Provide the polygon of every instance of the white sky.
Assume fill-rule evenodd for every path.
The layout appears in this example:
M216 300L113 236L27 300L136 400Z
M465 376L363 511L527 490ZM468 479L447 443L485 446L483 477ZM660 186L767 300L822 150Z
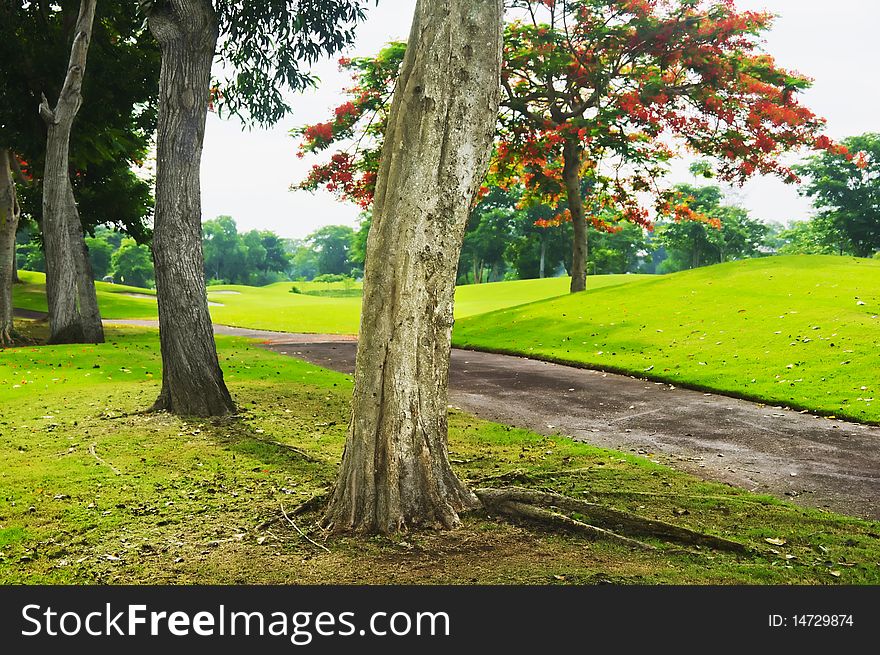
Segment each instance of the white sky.
M339 72L335 59L317 65L312 71L323 80L318 89L293 97L293 113L271 130L244 131L237 120L224 120L209 114L202 170L203 218L208 219L224 214L235 217L240 230L270 229L285 237L302 237L325 224L357 224L358 208L349 203L338 203L329 193L290 192L289 185L303 180L315 158L297 159L298 142L287 134L291 127L325 120L342 101L341 89L349 84L348 74ZM828 119L828 134L835 139L880 129L880 84L875 71L880 62L880 0L737 0L739 9L769 10L779 16L773 31L768 34L766 49L782 65L814 78L814 87L803 95L803 102L819 115ZM758 178L732 193L730 197L749 209L754 217L768 221L785 222L806 217L810 211L809 201L799 197L796 188L771 178ZM365 56L374 54L388 41L407 38L415 0L380 0L379 6L371 9L368 21L359 27L357 43L345 56ZM675 167L671 181L690 181L684 164Z

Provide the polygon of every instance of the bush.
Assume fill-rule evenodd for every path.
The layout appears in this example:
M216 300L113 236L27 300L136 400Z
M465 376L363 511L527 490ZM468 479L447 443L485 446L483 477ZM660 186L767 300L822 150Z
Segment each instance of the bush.
M880 260L880 251L879 251L875 253L873 257L874 260Z
M323 283L329 283L342 282L352 279L344 275L338 274L323 274L313 278L312 282Z

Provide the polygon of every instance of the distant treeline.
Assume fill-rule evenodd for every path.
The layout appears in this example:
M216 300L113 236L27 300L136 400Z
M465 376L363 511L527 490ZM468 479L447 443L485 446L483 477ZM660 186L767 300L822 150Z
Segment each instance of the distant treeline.
M870 220L864 229L858 221L840 219L840 214L822 213L811 219L792 223L789 229L755 220L745 209L725 203L720 187L683 184L676 189L694 211L715 221L658 222L651 231L629 222L618 222L612 231L589 230L588 274L668 273L734 260L779 254L832 254L868 256L880 247L880 241ZM358 228L330 224L301 239L286 239L269 230L240 232L233 217L223 216L203 223L203 246L207 284L242 284L260 286L286 280L357 279L362 276L371 217L365 212ZM517 192L492 188L473 211L464 239L458 273L458 285L565 275L571 268L571 223L554 224L550 219L556 211L540 206L522 208ZM100 225L86 241L95 278L142 287L153 287L153 265L149 246L112 229ZM45 271L45 260L38 236L26 227L18 235L18 266L25 270Z

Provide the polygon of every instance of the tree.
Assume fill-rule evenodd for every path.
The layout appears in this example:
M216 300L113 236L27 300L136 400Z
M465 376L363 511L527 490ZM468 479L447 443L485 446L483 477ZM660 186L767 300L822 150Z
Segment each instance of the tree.
M503 0L418 0L410 40L388 118L367 247L363 305L351 421L338 480L324 519L333 532L391 533L417 526L455 527L461 512L480 503L455 475L447 457L447 390L456 268L467 219L487 167L498 106Z
M70 177L70 138L74 121L82 104L82 86L91 38L97 0L82 0L65 79L56 104L52 108L44 93L38 110L47 127L47 139L43 186L43 218L42 225L47 264L46 289L49 312L50 334L49 343L103 343L104 335L91 268L83 238L82 226Z
M114 253L114 245L107 240L97 236L93 237L86 237L85 241L88 251L89 261L93 275L96 280L101 280L110 273L111 267L111 259Z
M594 244L589 253L588 264L590 273L599 275L631 273L637 270L640 262L639 257L640 253L647 252L648 246L645 229L640 225L625 222L620 224L619 229L611 231L590 229L590 240Z
M82 81L82 94L88 103L88 110L77 115L76 128L70 136L68 176L77 200L76 206L85 232L102 222L115 222L140 239L149 238L144 223L151 203L149 185L132 172L131 165L144 159L155 123L154 100L158 75L157 51L144 43L142 22L133 3L101 3L97 10L89 46L89 73ZM39 228L43 222L43 172L46 168L47 126L36 110L42 92L54 99L61 97L62 87L67 78L60 73L68 64L75 35L79 30L80 0L38 1L23 3L0 3L0 60L11 63L0 68L0 142L8 145L22 160L27 160L26 183L19 183L18 193L22 216ZM76 314L82 306L91 304L89 279L82 235L72 235L76 248L50 248L68 261L72 257L77 260L75 284L65 283L67 314ZM36 243L29 245L31 265L36 267L42 255ZM91 320L94 333L100 329L96 314Z
M234 219L229 216L222 216L203 223L203 233L202 248L204 255L204 273L213 280L233 284L253 284L258 285L267 283L272 273L286 272L290 262L280 238L272 232L253 230L243 234L239 233Z
M812 199L819 218L839 235L839 240L846 244L840 249L859 257L871 257L880 247L880 133L870 133L859 136L851 137L842 141L850 153L858 153L855 157L832 151L813 156L794 170L808 178L802 188L802 194Z
M515 271L518 278L523 279L543 278L556 275L562 266L567 273L571 268L571 253L572 231L570 223L559 223L550 221L556 213L555 209L542 205L531 204L518 210L520 217L513 222L513 231L505 251L505 257ZM521 199L517 199L517 204L521 204Z
M353 229L347 226L331 225L320 228L307 237L307 242L311 244L317 256L317 266L319 274L349 275L352 269L352 264L349 257L352 242L355 233Z
M204 269L209 277L215 280L221 280L231 284L239 281L246 266L247 256L247 251L240 239L235 220L229 216L219 216L218 218L205 222L202 226L202 245L204 257Z
M808 254L844 254L848 246L845 239L827 217L818 216L808 221L793 221L788 228L780 231L777 236L779 243L777 253L781 255Z
M288 271L290 264L290 259L285 249L284 242L278 235L270 231L259 231L260 245L265 253L263 266L260 272L262 277L257 280L257 284L267 284L271 282L270 277L273 274L279 275L284 274Z
M150 250L147 246L137 243L133 238L127 238L122 241L120 248L112 256L112 269L114 277L118 282L131 286L145 288L153 287L154 271Z
M372 216L370 211L364 211L360 217L360 222L358 228L353 235L351 240L348 257L349 261L353 265L353 270L357 269L362 275L365 265L367 241L372 222Z
M641 205L640 195L651 192L658 216L690 220L697 215L678 216L671 192L656 185L675 153L662 138L713 158L723 180L739 183L755 173L776 174L791 182L798 178L778 160L784 151L803 146L842 151L819 133L824 123L796 101L796 93L809 86L808 79L779 68L760 49L760 34L772 24L770 14L737 11L732 2L701 0L513 0L525 19L511 23L506 30L502 79L505 93L490 184L525 186L525 202L557 207L557 217L545 225L571 221L574 232L572 248L572 291L585 289L588 225L607 230L603 214L649 226L649 212ZM327 163L316 165L303 187L326 186L344 197L365 203L374 180L376 147L360 148L361 138L374 136L373 124L386 119L381 103L395 79L388 77L393 50L385 50L372 64L359 59L344 64L355 67L358 83L350 92L351 100L338 108L332 121L302 128L304 152L324 150L333 143L359 134L357 152L335 152Z
M517 0L514 4L527 12L527 20L508 27L503 80L508 112L501 138L498 172L522 178L538 199L567 198L567 213L561 217L572 221L574 229L572 291L584 289L588 218L602 227L601 211L612 207L628 221L648 225L648 212L638 204L639 192L653 191L659 216L677 216L670 194L653 183L672 154L659 135L667 134L698 152L715 158L722 179L740 182L756 172L777 174L792 182L796 177L777 160L782 152L803 145L831 147L830 141L816 142L823 123L795 100L795 93L809 85L807 79L781 69L759 50L758 36L771 25L771 15L737 11L731 2L702 2L698 0L619 1L611 0L542 2L538 0Z
M682 184L675 187L681 211L693 211L707 220L670 222L659 225L656 231L656 242L667 250L668 258L660 263L660 272L666 273L734 260L757 256L765 245L770 230L769 226L750 217L747 211L739 207L722 205L723 196L720 188L716 186L697 186Z
M14 335L12 289L16 260L16 236L21 211L16 191L15 178L16 172L20 170L16 157L10 149L0 147L0 347L11 345Z
M153 246L158 300L163 373L162 390L152 408L187 415L214 416L230 414L235 408L220 369L206 297L201 232L200 163L209 101L248 122L272 124L290 110L281 92L285 89L302 90L313 81L301 68L351 42L354 24L363 18L363 0L331 0L304 3L297 0L267 0L258 4L241 0L217 3L206 0L138 0L162 52L157 143L156 199ZM216 54L233 76L224 83L212 83L211 70Z
M310 280L318 274L318 268L317 255L311 247L304 240L291 239L286 241L285 248L290 261L289 275L291 279L296 280L304 279Z

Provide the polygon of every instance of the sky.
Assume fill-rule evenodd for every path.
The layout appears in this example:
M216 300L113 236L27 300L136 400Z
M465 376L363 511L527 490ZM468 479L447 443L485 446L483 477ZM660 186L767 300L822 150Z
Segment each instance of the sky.
M315 158L297 159L297 141L288 134L292 127L327 120L333 108L344 102L341 90L350 84L349 74L338 71L337 57L319 63L311 70L322 80L318 88L291 97L292 113L271 130L245 129L236 119L226 120L209 113L202 168L203 220L230 214L241 230L270 229L284 237L301 238L322 226L333 224L357 225L359 209L351 203L340 203L327 192L289 191L290 185L305 178ZM828 121L827 134L836 139L871 131L880 133L880 86L877 82L876 67L880 61L880 1L871 0L737 0L739 9L766 10L778 15L773 31L767 33L765 50L776 58L778 64L814 78L814 87L802 95L803 103ZM764 177L751 180L743 188L727 189L729 199L747 208L756 219L783 224L810 216L810 202L798 195L797 187ZM416 0L382 0L359 28L356 44L344 56L374 55L387 41L407 39ZM680 163L673 168L669 182L691 181L686 164Z

